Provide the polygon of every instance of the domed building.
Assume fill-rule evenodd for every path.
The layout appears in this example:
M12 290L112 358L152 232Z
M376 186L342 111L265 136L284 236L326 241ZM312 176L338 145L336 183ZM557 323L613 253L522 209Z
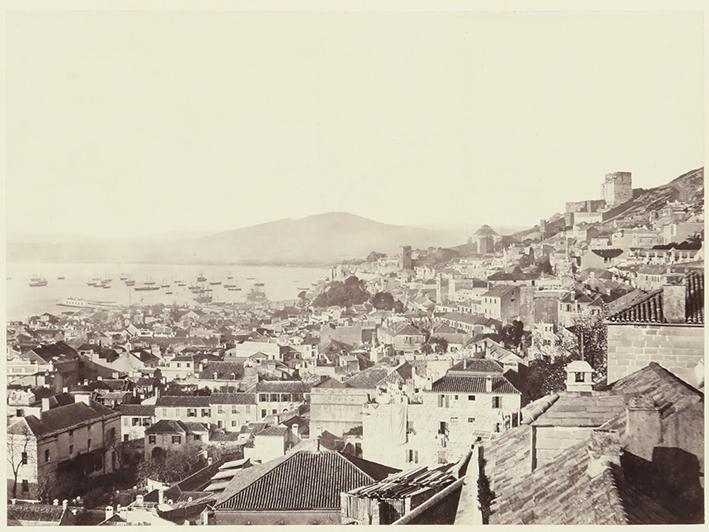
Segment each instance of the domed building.
M502 237L493 229L488 225L483 225L473 234L473 240L477 245L477 252L481 254L493 253L495 243Z

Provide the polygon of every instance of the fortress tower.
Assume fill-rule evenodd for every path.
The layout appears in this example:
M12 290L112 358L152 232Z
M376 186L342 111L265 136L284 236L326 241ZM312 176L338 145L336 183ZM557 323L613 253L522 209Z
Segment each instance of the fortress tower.
M620 171L606 174L605 181L602 186L602 196L606 203L607 207L612 207L623 203L632 199L633 194L632 187L632 176L631 172L624 172Z

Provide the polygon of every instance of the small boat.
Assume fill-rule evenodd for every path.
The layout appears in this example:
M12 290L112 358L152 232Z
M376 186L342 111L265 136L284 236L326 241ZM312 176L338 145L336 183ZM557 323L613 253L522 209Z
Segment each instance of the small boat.
M170 288L170 285L168 284L164 284L166 285L161 285L161 288L166 288L164 289Z
M155 286L141 286L133 288L137 291L154 291L159 290L159 287Z
M197 282L203 282L207 281L207 279L204 275L203 272L200 272L197 278Z
M254 286L262 287L265 286L265 283L255 283Z
M126 281L128 279L127 275L123 274L120 276L120 280L122 281Z
M255 280L255 278L253 277L248 277L245 279L250 280Z
M174 293L171 291L166 291L166 295L171 295Z
M154 285L157 284L153 281L145 281L144 284L147 285Z
M59 276L58 275L57 280L65 280L65 277L63 276Z
M125 282L126 286L130 287L135 286L135 281L133 280L126 280Z
M220 281L214 281L209 283L211 285L220 285L223 283Z
M231 275L227 276L228 281L229 280L231 280L234 278L232 277L234 276Z
M35 276L30 279L29 286L32 287L42 287L47 286L48 283L46 279L41 277Z

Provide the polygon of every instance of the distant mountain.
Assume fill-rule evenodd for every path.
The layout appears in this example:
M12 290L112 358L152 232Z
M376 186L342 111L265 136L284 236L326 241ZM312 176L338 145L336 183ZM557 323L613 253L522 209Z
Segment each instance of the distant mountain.
M364 258L372 251L388 253L396 252L402 245L410 245L415 248L433 246L449 246L459 244L467 237L459 231L435 230L415 227L385 224L345 212L332 212L299 219L285 219L208 236L194 241L193 257L202 254L222 260L229 258L240 261L279 262L330 262L354 258Z
M93 261L203 263L260 263L281 264L290 263L307 264L326 263L355 258L364 258L372 251L388 253L396 252L402 245L410 245L415 248L434 246L446 247L461 244L469 236L461 231L432 229L386 224L344 212L334 212L297 219L284 219L239 229L200 236L175 235L137 239L107 239L89 238L78 241L74 239L56 240L51 242L34 240L12 241L8 242L8 259L15 261Z

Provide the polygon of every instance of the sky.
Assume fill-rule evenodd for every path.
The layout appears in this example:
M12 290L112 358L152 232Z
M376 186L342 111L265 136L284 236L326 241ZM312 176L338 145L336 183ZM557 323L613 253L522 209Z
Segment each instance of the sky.
M634 187L654 187L703 164L703 34L701 13L399 13L36 12L8 14L6 21L7 232L11 233L134 236L170 232L227 230L283 218L297 218L330 211L346 211L387 223L418 225L530 225L563 209L566 201L598 198L604 174L617 170L633 171Z

